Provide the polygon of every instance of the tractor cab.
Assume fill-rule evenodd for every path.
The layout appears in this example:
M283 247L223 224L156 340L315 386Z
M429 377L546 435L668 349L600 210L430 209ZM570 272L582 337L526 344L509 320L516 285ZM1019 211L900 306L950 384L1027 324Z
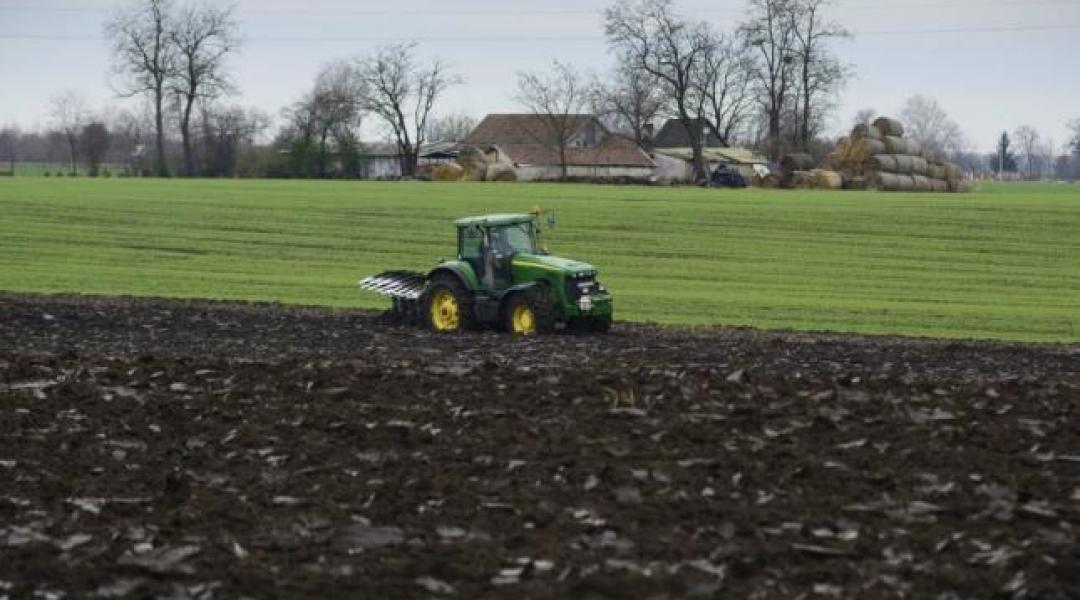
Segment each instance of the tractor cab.
M458 229L458 260L468 263L473 269L483 288L488 291L502 290L512 285L511 263L515 255L538 255L536 229L532 216L527 214L509 215L494 215L461 219L455 222Z

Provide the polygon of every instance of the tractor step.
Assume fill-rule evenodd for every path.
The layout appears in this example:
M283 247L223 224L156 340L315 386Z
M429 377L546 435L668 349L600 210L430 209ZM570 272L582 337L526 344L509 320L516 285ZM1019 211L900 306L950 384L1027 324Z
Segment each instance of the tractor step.
M364 289L395 298L410 300L416 300L420 298L427 283L427 277L422 273L410 271L388 271L359 280L359 286Z

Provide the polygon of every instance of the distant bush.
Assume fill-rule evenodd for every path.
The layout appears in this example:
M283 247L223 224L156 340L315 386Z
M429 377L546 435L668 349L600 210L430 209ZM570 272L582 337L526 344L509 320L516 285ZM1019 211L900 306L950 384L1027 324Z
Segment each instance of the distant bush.
M51 176L51 172L47 170L46 169L43 173L44 178L45 177L49 177Z
M101 171L101 176L107 178L112 177L112 173L109 169L105 169Z

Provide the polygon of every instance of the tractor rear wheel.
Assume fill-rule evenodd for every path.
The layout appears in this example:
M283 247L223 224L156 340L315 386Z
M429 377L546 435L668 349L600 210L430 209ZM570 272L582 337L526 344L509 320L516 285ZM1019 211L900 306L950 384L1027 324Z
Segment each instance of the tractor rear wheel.
M554 303L549 290L543 286L539 286L514 294L507 302L504 317L507 331L515 335L531 335L539 333L549 333L555 330L556 313Z
M450 333L474 329L472 299L467 290L454 277L447 275L436 275L429 284L423 296L423 316L429 328L438 333Z

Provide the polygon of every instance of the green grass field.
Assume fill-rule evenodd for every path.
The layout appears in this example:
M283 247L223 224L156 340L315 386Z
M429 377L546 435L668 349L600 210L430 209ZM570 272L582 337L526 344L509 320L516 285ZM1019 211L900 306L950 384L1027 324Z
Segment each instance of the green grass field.
M559 223L549 243L553 252L594 263L616 296L617 318L671 323L1039 341L1080 341L1080 187L1050 184L993 184L972 195L894 194L851 192L680 189L543 184L467 184L218 180L56 179L0 178L0 289L12 291L221 298L354 307L384 307L386 300L357 290L358 277L391 268L421 269L455 253L452 219L474 213L524 211L536 205L556 209Z

